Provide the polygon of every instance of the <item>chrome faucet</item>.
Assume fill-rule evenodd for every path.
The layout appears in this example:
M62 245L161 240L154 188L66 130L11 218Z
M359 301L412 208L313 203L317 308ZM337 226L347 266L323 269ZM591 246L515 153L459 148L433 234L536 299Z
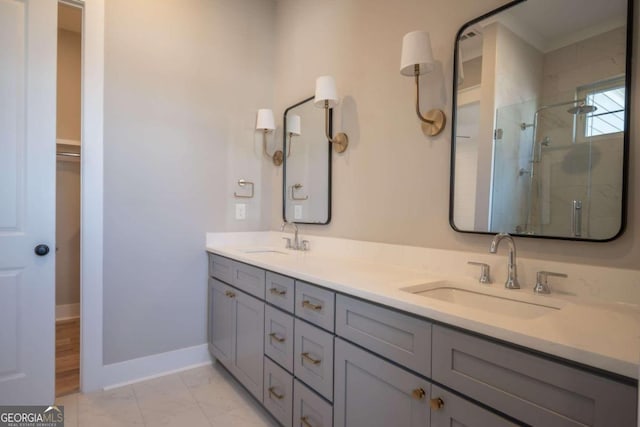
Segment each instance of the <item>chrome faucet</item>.
M493 239L490 246L489 252L496 255L499 244L504 238L509 242L508 263L508 275L505 284L505 288L510 289L520 289L520 287L517 276L516 251L515 243L511 235L504 233L498 233Z
M283 237L287 242L286 248L289 249L305 251L309 250L309 243L307 240L299 241L298 227L294 222L285 221L281 226L281 231L284 231L287 226L288 225L292 226L294 231L294 237L292 243L291 238Z

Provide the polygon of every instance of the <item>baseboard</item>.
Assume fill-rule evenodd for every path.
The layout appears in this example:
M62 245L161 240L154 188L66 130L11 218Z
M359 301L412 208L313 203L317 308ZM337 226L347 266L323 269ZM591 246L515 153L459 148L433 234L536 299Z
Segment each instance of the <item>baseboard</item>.
M205 365L212 363L212 359L209 353L207 344L200 345L130 360L103 366L103 389L108 390L138 382L155 378Z

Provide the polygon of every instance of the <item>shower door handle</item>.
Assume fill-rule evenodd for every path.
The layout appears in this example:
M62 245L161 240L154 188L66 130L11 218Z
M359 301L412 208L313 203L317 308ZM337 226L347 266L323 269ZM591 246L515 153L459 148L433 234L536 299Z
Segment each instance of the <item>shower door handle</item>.
M582 221L582 200L573 200L572 207L572 221L573 237L581 237Z

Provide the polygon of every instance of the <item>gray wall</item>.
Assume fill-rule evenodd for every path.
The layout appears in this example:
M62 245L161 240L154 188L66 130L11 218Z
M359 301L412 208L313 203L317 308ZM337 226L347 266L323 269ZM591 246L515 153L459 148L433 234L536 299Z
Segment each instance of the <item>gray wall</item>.
M233 221L233 191L239 177L260 182L264 163L254 128L256 109L272 105L272 61L275 3L263 0L187 0L181 1L129 0L110 0L106 3L105 52L104 301L104 363L109 364L206 342L205 322L206 282L205 232L211 231L259 229L265 220L259 215L261 198L249 201L249 219L241 223Z

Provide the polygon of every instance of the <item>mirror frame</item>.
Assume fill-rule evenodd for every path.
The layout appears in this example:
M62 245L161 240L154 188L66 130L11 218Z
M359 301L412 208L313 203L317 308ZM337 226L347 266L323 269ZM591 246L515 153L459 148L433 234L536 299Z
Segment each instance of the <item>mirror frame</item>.
M632 90L632 71L634 10L633 6L634 0L627 0L625 71L625 117L623 143L622 186L621 197L621 217L620 228L614 236L604 239L596 239L543 235L536 235L513 233L508 233L513 236L520 237L559 240L565 240L583 242L610 242L620 237L626 229L628 217L628 196L629 154L630 120L633 115L631 94ZM457 228L454 221L456 132L457 114L457 83L458 79L460 38L466 29L490 17L527 1L528 0L513 0L499 7L464 24L456 34L454 45L453 61L451 141L450 170L449 213L449 224L454 231L461 233L471 234L494 235L500 231L484 231L462 230Z
M332 218L332 147L330 142L327 140L328 172L327 217L326 222L311 222L291 221L296 224L315 225L326 225L330 223ZM287 113L291 110L297 107L313 100L316 96L311 96L285 109L283 116L283 153L287 153ZM286 175L287 156L283 155L283 160L282 197L282 215L283 221L287 222L286 215L286 202L287 194ZM329 121L328 126L330 135L333 135L333 109L329 109ZM326 138L324 134L322 138Z

